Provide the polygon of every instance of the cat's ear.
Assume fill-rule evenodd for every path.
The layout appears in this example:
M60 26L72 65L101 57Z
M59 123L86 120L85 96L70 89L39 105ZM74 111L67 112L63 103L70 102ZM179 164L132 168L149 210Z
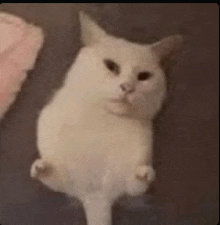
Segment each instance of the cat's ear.
M81 26L81 38L84 45L89 46L93 45L93 44L97 43L102 39L108 36L108 34L96 23L87 15L83 12L81 11L79 14L79 18Z
M151 45L151 47L154 53L158 55L158 57L162 60L167 60L175 54L181 47L183 43L183 39L182 36L178 35L174 35L166 37L159 41Z

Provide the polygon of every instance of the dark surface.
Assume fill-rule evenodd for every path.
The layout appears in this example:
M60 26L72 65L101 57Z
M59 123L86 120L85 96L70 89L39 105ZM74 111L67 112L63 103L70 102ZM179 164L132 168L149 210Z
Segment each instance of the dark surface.
M175 214L179 217L179 224L217 224L218 219L219 175L218 169L219 159L219 104L219 9L218 5L205 3L194 4L148 4L119 4L113 3L85 4L17 3L5 3L0 6L0 11L10 12L43 27L46 35L44 47L40 54L34 71L30 72L29 79L25 82L16 102L6 116L1 125L0 194L0 221L3 225L26 224L36 225L41 224L82 224L85 219L82 209L70 207L68 202L63 195L47 190L41 184L30 179L29 174L30 166L37 156L36 139L36 122L39 112L49 99L55 89L59 88L65 76L66 71L72 62L80 46L78 11L83 9L110 33L138 42L154 41L168 35L179 33L185 35L186 44L177 64L173 67L171 79L173 86L172 98L168 107L155 124L155 161L158 177L155 187L154 197L155 205L147 211L127 212L122 208L115 208L113 212L115 224L175 224ZM155 210L158 216L155 223L149 221ZM172 222L163 222L170 217Z

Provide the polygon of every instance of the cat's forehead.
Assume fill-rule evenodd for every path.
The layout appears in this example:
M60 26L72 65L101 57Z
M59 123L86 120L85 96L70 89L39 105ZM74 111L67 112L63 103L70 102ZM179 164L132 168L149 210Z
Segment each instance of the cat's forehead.
M135 43L130 42L123 39L109 39L104 41L97 46L97 51L100 56L101 57L105 58L109 58L116 61L121 64L140 65L145 66L149 64L153 64L156 63L157 59L156 57L151 50L150 46L146 45L143 45Z

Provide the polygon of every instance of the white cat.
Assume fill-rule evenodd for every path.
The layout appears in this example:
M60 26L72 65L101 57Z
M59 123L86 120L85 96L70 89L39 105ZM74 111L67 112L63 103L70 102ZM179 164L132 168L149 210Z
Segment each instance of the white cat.
M117 38L109 35L85 14L81 12L80 17L82 36L82 40L85 45L81 50L75 62L69 71L63 87L56 93L54 98L41 112L38 123L38 146L41 157L33 163L31 170L31 176L39 180L53 190L65 193L69 196L74 196L81 200L85 209L88 225L111 225L111 206L117 198L125 194L133 196L143 194L156 176L152 166L152 120L160 109L166 92L166 81L165 74L161 65L163 61L168 59L180 45L183 39L178 35L170 36L156 43L149 45L143 45L129 42L121 38Z

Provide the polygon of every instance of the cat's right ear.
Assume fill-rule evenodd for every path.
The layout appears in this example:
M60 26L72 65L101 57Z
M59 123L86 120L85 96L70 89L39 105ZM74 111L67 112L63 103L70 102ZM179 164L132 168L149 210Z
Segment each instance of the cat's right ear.
M95 44L99 42L100 42L100 40L108 36L106 32L96 23L87 15L83 12L81 11L79 14L79 18L81 26L81 37L82 41L85 46L90 46Z
M167 37L166 37L159 41L151 45L152 50L157 54L159 58L163 60L164 59L169 59L173 55L182 47L183 41L183 37L180 35L172 35Z

